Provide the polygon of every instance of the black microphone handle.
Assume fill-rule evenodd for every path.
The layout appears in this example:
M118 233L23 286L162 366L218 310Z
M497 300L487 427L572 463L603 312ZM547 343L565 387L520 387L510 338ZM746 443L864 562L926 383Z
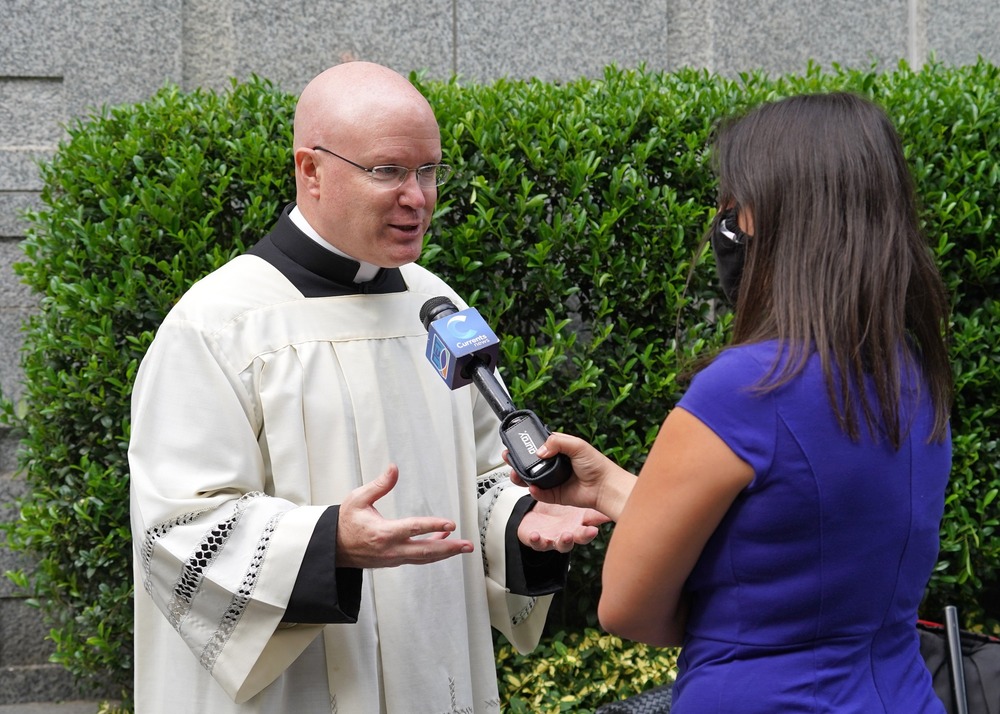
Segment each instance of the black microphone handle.
M570 458L561 453L547 459L538 459L536 451L550 434L549 430L531 410L518 410L488 364L476 354L472 354L470 361L462 368L462 376L471 379L501 422L500 437L507 449L512 466L524 481L542 488L552 488L566 481L573 474ZM447 297L435 297L426 301L420 311L419 317L425 328L429 330L431 322L459 311Z
M463 371L464 376L468 376L467 371L472 370L471 378L494 412L501 420L517 410L506 391L496 378L493 371L477 356L473 356L470 362Z

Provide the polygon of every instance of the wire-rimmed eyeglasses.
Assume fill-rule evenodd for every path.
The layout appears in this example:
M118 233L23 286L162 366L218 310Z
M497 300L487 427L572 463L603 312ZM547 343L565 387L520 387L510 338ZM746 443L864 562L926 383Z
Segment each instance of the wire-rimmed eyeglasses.
M331 155L369 174L375 184L386 189L394 189L400 187L406 180L410 172L414 172L419 186L425 189L439 186L445 182L451 174L453 168L446 164L427 164L413 169L396 165L380 165L369 168L348 159L324 147L316 145L312 147L313 150L320 151Z

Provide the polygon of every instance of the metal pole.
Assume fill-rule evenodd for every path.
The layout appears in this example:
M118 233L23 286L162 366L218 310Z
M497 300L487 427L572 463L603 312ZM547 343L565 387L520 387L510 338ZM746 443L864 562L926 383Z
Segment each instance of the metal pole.
M955 606L945 606L945 626L948 646L949 660L956 714L969 714L968 703L964 672L964 666L957 610Z

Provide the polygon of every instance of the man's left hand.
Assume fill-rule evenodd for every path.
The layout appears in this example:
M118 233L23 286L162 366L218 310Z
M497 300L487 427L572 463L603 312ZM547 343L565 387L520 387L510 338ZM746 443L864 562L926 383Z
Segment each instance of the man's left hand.
M583 545L592 541L598 534L598 526L609 521L607 517L595 510L537 502L531 510L525 514L518 528L518 537L521 543L538 551L555 550L562 553L570 552L575 545Z

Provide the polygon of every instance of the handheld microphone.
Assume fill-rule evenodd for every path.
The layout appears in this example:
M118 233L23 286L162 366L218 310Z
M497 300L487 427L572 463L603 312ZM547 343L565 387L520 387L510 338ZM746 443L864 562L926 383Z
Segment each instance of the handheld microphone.
M513 468L525 482L543 488L551 488L565 482L572 473L570 460L562 453L548 459L540 459L535 452L551 433L535 413L527 409L517 409L504 388L494 375L493 366L499 356L499 340L477 311L471 307L461 311L446 297L434 297L425 302L420 311L420 320L428 332L427 358L452 391L471 382L475 384L501 422L499 434L508 451L508 457Z

